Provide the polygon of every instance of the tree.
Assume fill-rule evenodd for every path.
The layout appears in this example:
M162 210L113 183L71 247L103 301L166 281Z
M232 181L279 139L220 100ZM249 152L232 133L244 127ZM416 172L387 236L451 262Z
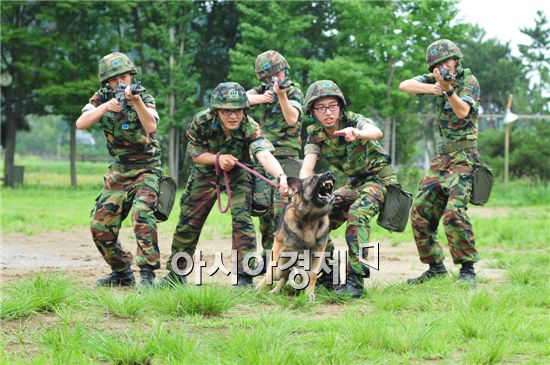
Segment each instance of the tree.
M300 35L313 26L314 16L302 10L311 5L305 2L248 2L237 2L237 8L241 14L239 27L240 35L240 40L236 45L234 50L230 50L230 57L231 65L228 79L241 83L246 88L250 88L258 83L254 70L255 60L258 54L271 49L278 51L286 58L291 67L291 80L295 74L298 78L308 65L308 61L304 56L311 47L308 41Z
M50 4L42 2L12 2L2 1L1 6L2 32L1 57L2 81L1 85L2 97L2 144L5 149L4 170L4 186L14 186L13 175L13 170L17 130L29 129L25 119L28 114L42 114L46 112L38 101L36 88L48 83L52 76L45 66L49 60L49 50L55 45L55 39L50 36L40 15Z
M469 38L464 40L461 45L461 49L464 55L463 66L470 68L480 83L481 91L481 104L485 114L496 114L505 112L506 103L510 94L518 94L521 89L528 89L528 84L521 60L512 55L509 43L502 44L495 38L485 39L486 33L484 30L476 26L471 29ZM517 96L515 101L516 111L521 102ZM494 129L501 120L493 120L492 122Z
M542 11L537 11L537 15L534 28L521 28L520 31L531 38L531 45L519 45L519 49L524 58L526 66L531 77L535 80L531 94L532 98L532 112L537 113L544 112L548 113L550 110L549 100L550 90L550 29L547 18Z
M47 67L51 74L51 81L46 85L36 87L36 92L40 97L39 102L54 114L62 115L70 127L70 157L71 185L76 187L76 129L75 122L81 114L81 109L99 85L97 74L98 61L102 55L109 53L114 33L106 16L109 10L101 3L56 2L51 4L41 13L41 17L46 23L51 35L56 41L50 51ZM80 34L76 38L73 34Z
M433 41L439 38L457 39L464 29L462 25L449 26L457 13L456 4L452 2L426 1L420 2L388 2L382 1L372 2L348 1L333 3L336 15L332 37L337 40L337 56L323 62L315 62L310 73L313 79L332 79L341 87L354 111L370 116L384 124L384 147L401 163L407 162L414 151L414 144L419 135L419 120L396 119L395 116L411 113L419 108L418 98L410 96L397 90L400 81L427 71L424 60L425 48ZM400 145L399 152L391 149L392 127L397 130L394 146Z

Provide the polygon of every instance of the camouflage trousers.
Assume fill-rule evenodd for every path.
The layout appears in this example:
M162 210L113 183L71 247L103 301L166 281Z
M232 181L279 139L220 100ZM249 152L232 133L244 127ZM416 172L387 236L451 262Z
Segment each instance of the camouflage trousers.
M414 235L421 262L428 264L441 262L444 258L443 250L437 239L437 231L440 219L443 218L443 223L452 257L455 264L459 264L463 262L479 262L479 254L475 247L475 239L471 223L466 213L472 187L472 174L473 162L480 161L476 149L470 149L465 151L458 151L438 156L431 161L430 168L420 184L411 213L411 222Z
M279 221L282 213L289 201L288 198L281 197L279 191L270 185L271 195L271 209L265 214L259 217L260 228L259 227L262 238L262 247L264 252L272 249L274 240L274 234L277 230ZM289 177L299 178L299 172L301 167L302 161L296 158L284 157L277 156L277 158L283 168L285 174ZM257 170L265 176L265 170Z
M153 169L136 169L125 172L119 172L111 170L104 176L104 187L96 200L96 204L91 213L91 232L95 243L102 256L114 271L124 271L131 266L133 258L130 252L123 249L118 238L122 221L131 213L133 228L137 243L137 254L136 265L156 269L160 268L160 255L158 246L157 223L154 212L157 202L159 186L160 172Z
M357 186L353 186L348 183L334 192L335 200L330 216L330 229L334 230L338 228L345 222L347 222L345 234L346 241L348 248L348 269L363 277L369 277L370 273L368 265L360 261L361 254L360 249L360 245L369 243L370 234L371 228L370 223L374 217L381 211L385 200L386 192L386 184L397 182L395 175L391 175L382 179L377 178L364 182ZM327 248L328 253L334 249L332 241L331 240Z
M167 263L167 269L172 271L172 259L178 252L185 252L193 258L203 226L217 198L216 191L216 183L217 177L213 174L205 174L193 169L187 182L186 189L180 200L180 211L179 220L173 238L171 255ZM236 167L229 172L231 193L232 239L232 250L237 250L238 272L243 273L242 262L243 257L250 252L255 252L256 246L255 230L251 216L252 188L252 176L244 170ZM186 270L184 259L178 261L178 269ZM223 187L223 177L220 181Z

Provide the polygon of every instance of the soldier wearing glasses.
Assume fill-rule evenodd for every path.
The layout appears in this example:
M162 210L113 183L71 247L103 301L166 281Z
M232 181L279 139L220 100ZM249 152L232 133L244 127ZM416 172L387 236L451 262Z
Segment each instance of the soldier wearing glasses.
M348 251L347 283L339 286L336 290L337 295L348 294L355 298L361 297L364 285L363 279L370 276L369 267L359 259L364 256L360 251L360 245L369 243L370 222L380 211L384 203L387 184L398 182L390 163L390 159L377 140L383 137L381 130L369 119L359 114L346 110L346 101L341 90L332 80L321 80L310 85L306 93L304 110L316 123L308 127L308 136L304 151L305 156L299 178L306 178L312 174L318 159L322 156L333 166L348 177L346 185L335 191L335 201L331 214L331 230L336 229L347 222L345 235ZM327 286L326 280L321 285ZM333 249L327 246L327 251Z
M202 228L216 200L216 175L215 168L216 154L221 153L219 163L222 170L229 173L231 193L232 239L232 249L238 251L238 285L244 287L251 286L253 278L243 271L242 259L247 253L256 251L255 229L251 218L252 188L252 175L243 169L236 167L235 162L239 161L246 164L251 163L251 154L255 156L269 174L279 179L279 191L283 194L287 194L288 190L287 182L281 166L272 154L273 146L263 135L258 124L246 114L249 104L247 94L242 86L233 82L226 82L218 85L213 92L210 107L198 113L188 125L186 133L189 141L188 151L194 162L185 190L180 200L180 212L179 221L173 237L172 252L167 264L169 273L160 284L185 283L185 278L176 274L172 266L172 259L177 252L186 252L192 257L195 251ZM181 271L187 268L181 266L185 260L179 260L178 267Z

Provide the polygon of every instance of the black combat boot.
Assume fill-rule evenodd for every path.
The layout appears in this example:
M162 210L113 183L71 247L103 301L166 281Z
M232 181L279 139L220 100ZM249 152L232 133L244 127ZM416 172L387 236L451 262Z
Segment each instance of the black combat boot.
M333 282L333 277L332 273L323 273L317 280L316 285L320 285L324 287L328 290L334 290L335 286Z
M154 269L152 269L148 267L142 267L140 271L141 278L140 283L140 287L145 288L153 287L154 285L155 274L153 270Z
M475 286L477 284L476 275L474 269L473 263L469 262L464 262L461 267L457 282L473 285Z
M339 296L345 295L349 295L353 298L358 298L362 297L363 293L364 284L363 277L352 271L347 273L346 284L341 284L336 290L336 294Z
M133 286L135 283L135 278L132 270L133 269L129 268L121 272L113 271L107 276L96 281L97 286Z
M238 273L238 277L237 286L240 288L247 289L251 289L253 285L253 277L247 274L243 273Z
M435 263L429 264L429 269L423 273L418 277L409 279L407 281L408 284L420 284L437 277L441 277L447 275L447 271L442 261L439 263Z
M167 275L158 282L157 286L164 287L173 287L177 285L183 285L187 284L187 281L185 276L181 276L172 271L170 271Z

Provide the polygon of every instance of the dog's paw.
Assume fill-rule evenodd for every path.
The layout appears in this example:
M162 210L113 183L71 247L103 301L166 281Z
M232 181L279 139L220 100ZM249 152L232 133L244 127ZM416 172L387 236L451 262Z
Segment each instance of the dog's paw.
M308 295L307 293L308 301L310 302L314 302L316 298L315 293L309 293Z

